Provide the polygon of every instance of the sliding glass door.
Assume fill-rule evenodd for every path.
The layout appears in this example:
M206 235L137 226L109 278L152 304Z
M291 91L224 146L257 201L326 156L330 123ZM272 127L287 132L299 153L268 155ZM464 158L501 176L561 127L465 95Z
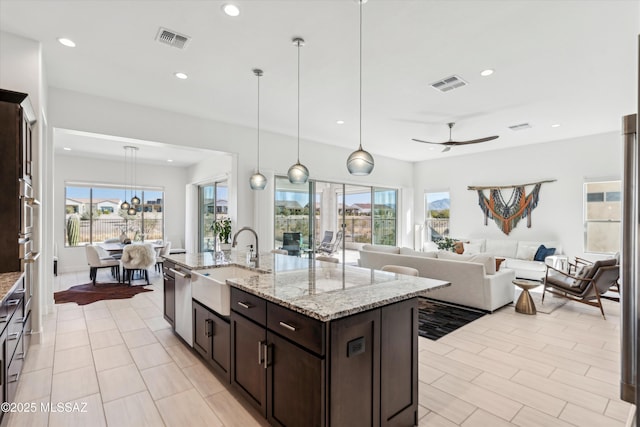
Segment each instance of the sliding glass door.
M199 226L199 252L208 252L215 251L216 247L216 239L213 230L213 225L216 220L228 217L228 187L227 180L198 186L199 208L199 216L198 220Z
M291 185L286 177L276 177L274 248L286 248L290 255L301 255L305 256L326 255L339 258L342 263L357 263L358 252L364 244L396 245L397 236L396 229L397 190L311 180L308 185ZM286 238L292 232L300 232L303 237L300 251L291 250Z

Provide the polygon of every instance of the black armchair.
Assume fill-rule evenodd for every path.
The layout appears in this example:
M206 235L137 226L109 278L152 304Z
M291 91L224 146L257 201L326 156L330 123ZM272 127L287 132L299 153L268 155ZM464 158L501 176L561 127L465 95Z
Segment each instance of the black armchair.
M283 244L282 249L287 251L290 256L300 256L301 236L301 232L284 232L283 235Z

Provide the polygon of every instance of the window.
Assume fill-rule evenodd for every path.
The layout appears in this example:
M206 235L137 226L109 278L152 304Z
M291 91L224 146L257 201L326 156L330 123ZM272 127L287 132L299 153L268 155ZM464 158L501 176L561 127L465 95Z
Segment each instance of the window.
M65 247L73 247L102 242L108 239L119 238L123 232L133 241L156 240L164 240L163 204L164 192L159 190L145 189L139 190L138 195L141 199L141 203L137 208L134 216L119 208L126 194L124 187L113 187L74 185L65 185Z
M608 253L614 253L620 251L621 237L621 181L604 181L600 182L589 182L584 184L585 202L584 214L585 218L585 252Z
M450 215L450 192L427 192L425 195L425 228L427 241L437 241L448 235L449 237Z
M214 251L216 243L215 236L213 232L213 225L216 220L228 217L228 187L227 180L198 186L199 196L199 252L206 252Z

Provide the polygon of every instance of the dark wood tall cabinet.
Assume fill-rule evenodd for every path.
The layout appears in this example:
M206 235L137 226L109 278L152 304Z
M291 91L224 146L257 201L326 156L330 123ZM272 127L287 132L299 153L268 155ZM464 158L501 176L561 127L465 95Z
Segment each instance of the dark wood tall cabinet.
M0 147L2 151L0 158L0 215L0 274L4 275L4 280L14 279L14 284L5 295L0 295L0 325L2 329L0 343L0 376L2 401L11 402L15 396L22 366L29 347L32 330L31 305L33 290L36 286L35 279L32 269L39 256L34 239L34 217L33 212L39 205L32 186L34 179L32 127L36 120L36 116L27 94L23 93L0 89Z
M31 253L33 242L31 238L33 223L32 211L37 202L34 197L31 185L32 181L32 125L35 121L35 114L27 94L0 89L0 145L2 152L0 159L0 204L0 223L2 227L0 234L0 273L19 271L23 269L22 260Z

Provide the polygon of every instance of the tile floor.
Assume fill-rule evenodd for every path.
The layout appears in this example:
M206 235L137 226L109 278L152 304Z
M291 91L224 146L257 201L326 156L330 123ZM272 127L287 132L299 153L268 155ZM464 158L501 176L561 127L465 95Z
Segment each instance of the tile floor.
M162 317L162 276L151 274L154 292L142 293L131 299L99 302L82 307L72 304L57 305L55 312L45 318L42 343L31 346L20 380L16 402L36 403L38 411L9 414L7 426L191 426L264 426L266 422L211 373L199 358L175 337ZM617 304L606 301L607 320L603 320L595 308L570 303L550 314L522 315L507 307L480 319L436 341L419 338L419 405L420 426L523 426L608 426L624 426L631 406L618 399L619 363L619 309ZM87 272L61 275L54 279L57 290L88 281ZM77 402L76 412L40 411L40 404L48 402Z

